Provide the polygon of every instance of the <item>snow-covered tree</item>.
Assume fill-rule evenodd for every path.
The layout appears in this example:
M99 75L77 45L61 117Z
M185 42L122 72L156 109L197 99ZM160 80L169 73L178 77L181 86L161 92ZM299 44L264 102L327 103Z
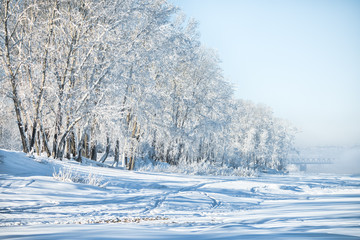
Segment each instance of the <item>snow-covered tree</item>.
M215 52L200 45L196 21L188 19L165 0L100 0L62 1L6 0L1 2L0 54L1 60L0 78L2 107L0 139L10 134L21 141L23 152L45 152L50 156L61 159L65 157L81 161L83 156L104 162L108 156L114 155L114 164L124 162L129 169L134 169L136 159L143 158L166 162L173 165L202 162L257 169L270 168L281 170L284 166L284 159L292 144L293 133L290 127L282 121L275 118L269 108L244 101L232 99L232 88L223 76L219 58ZM17 124L18 134L13 131L13 123ZM7 123L10 118L14 119L12 123ZM8 104L11 99L12 107Z

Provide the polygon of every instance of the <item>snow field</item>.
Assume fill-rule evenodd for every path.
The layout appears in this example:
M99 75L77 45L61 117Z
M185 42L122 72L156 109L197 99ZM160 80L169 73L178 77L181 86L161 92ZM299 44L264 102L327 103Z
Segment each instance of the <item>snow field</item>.
M61 161L43 158L28 158L24 154L0 150L0 175L0 239L170 239L316 239L360 239L360 176L336 175L263 175L257 178L249 178L210 176L190 176L186 175L144 172L132 172L120 169L88 166L69 161ZM107 185L102 187L80 182L60 181L52 175L61 169L71 169L77 176L86 177L91 173L92 177L101 179Z

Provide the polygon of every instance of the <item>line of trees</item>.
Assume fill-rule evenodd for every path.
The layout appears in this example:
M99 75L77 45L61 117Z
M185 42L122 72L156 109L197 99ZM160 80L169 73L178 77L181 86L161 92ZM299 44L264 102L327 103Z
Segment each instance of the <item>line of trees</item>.
M73 158L81 162L82 156L103 162L112 153L115 163L124 160L129 170L133 169L136 159L147 158L175 165L200 161L219 162L233 167L270 168L282 170L287 153L292 146L294 132L287 123L274 117L270 109L249 102L232 99L233 88L224 79L215 51L203 47L199 41L196 22L185 18L178 9L164 0L50 0L46 1L24 0L2 0L1 5L0 49L1 65L0 75L1 93L1 117L0 140L2 145L13 147L12 139L19 139L24 152L44 153L58 159Z

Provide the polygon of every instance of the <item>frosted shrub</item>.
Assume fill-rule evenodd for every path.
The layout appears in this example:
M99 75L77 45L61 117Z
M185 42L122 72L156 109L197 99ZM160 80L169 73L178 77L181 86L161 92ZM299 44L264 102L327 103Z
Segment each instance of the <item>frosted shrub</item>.
M100 176L96 174L90 173L88 175L80 173L75 170L71 168L61 168L56 172L54 169L53 177L57 180L64 182L76 183L80 183L99 187L104 187L109 183L107 182L103 183L103 178Z
M80 180L79 175L74 174L74 171L72 169L66 168L60 168L56 173L56 171L54 168L53 176L55 179L64 182L79 182Z
M98 175L91 173L89 173L87 177L85 182L86 184L95 186L104 187L109 183L107 182L103 183L104 181L102 177Z
M217 163L210 163L206 161L197 162L191 163L185 164L187 163L180 164L177 166L171 165L167 163L161 162L155 162L148 160L140 160L140 158L137 162L136 169L138 171L148 171L157 172L178 173L194 175L202 175L225 176L255 176L256 174L255 170L240 167L236 168L230 167L226 165L222 165Z

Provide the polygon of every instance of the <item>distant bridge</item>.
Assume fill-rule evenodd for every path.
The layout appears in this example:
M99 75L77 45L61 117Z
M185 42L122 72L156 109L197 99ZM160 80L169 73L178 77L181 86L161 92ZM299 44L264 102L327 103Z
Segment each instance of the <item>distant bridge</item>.
M289 158L287 161L288 164L300 165L300 171L306 171L307 165L312 164L317 164L321 165L326 164L333 164L335 160L335 158Z

